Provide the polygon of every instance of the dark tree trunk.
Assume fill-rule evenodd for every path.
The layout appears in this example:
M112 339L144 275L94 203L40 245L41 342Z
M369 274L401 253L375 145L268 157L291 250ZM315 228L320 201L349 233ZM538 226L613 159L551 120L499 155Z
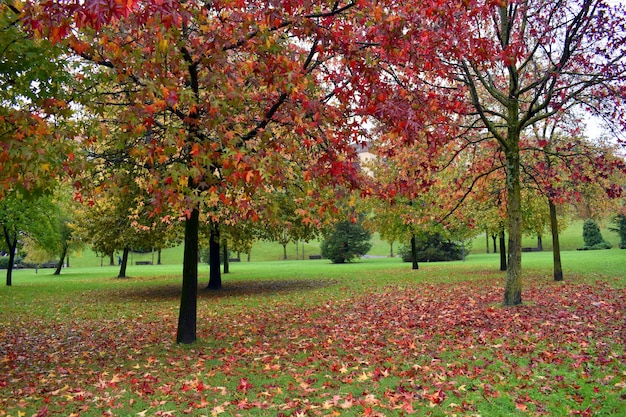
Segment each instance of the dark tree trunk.
M126 272L128 261L128 260L130 249L127 247L123 249L123 251L122 260L119 273L117 278L126 278Z
M218 290L222 288L221 278L220 255L219 228L219 224L215 222L211 222L211 226L209 244L209 281L207 289Z
M159 248L157 254L157 265L161 265L162 263L161 258L161 254L162 250L163 249Z
M7 266L6 281L6 286L12 286L12 273L14 268L15 256L17 245L17 234L10 236L10 234L6 227L3 227L5 241L7 245L9 252L9 261Z
M508 202L507 206L508 222L508 248L501 247L501 253L507 253L507 271L503 304L506 306L516 306L522 303L522 261L521 257L522 227L522 207L520 173L521 172L519 144L519 133L518 126L509 126L507 141L508 146L504 149L506 157L506 172L507 194ZM512 102L509 109L509 115L517 114L517 102Z
M487 231L485 231L486 239L486 253L488 254L490 253L489 244L489 235Z
M229 271L229 256L227 242L225 239L222 244L223 248L222 247L223 252L224 264L223 273L228 275Z
M283 247L283 260L287 260L287 243L283 243L281 244Z
M542 237L543 236L539 235L537 237L537 247L539 251L543 251Z
M199 213L198 209L193 209L189 218L186 219L185 225L184 248L183 271L182 289L177 332L176 343L190 344L196 341L197 309L198 275L198 242L199 220Z
M53 275L60 275L62 267L63 267L64 261L67 254L68 246L67 244L63 244L62 248L62 252L58 263L57 264L56 269Z
M558 230L557 212L555 204L550 200L549 201L550 215L551 229L553 248L553 261L554 277L554 281L564 281L560 252L560 246Z
M109 255L109 261L110 259L109 264L110 266L114 266L115 265L114 258L114 254L112 251Z
M393 242L394 244L393 240L391 243L390 241L390 257L392 258L394 257L393 246Z
M493 242L493 253L498 253L497 244L497 240L498 236L497 234L493 234L491 235Z
M499 235L500 249L500 270L503 271L507 271L507 259L505 235L504 229L501 231Z
M417 237L413 234L411 238L411 245L412 265L412 269L414 270L418 270L419 268L417 257L416 238Z

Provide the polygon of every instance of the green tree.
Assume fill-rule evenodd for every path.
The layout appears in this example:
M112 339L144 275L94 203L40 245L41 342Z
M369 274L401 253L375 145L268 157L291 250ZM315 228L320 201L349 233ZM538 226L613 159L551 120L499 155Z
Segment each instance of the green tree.
M334 263L341 263L350 262L354 259L364 255L370 250L372 245L370 241L372 234L363 227L361 219L355 219L355 222L350 220L338 222L330 232L328 232L321 243L321 252L322 256L329 259Z
M15 257L24 237L28 237L42 247L48 248L53 246L55 242L55 234L54 213L56 208L49 197L43 196L28 200L18 193L10 193L0 200L0 226L8 254L8 261L6 277L6 286L12 286L12 274L15 263Z
M592 219L587 219L583 225L583 234L584 246L580 249L587 250L605 249L609 249L613 246L611 244L603 239L600 229L596 221Z
M610 227L611 231L618 233L620 238L620 242L619 247L622 249L626 249L626 214L621 213L616 215L613 221L616 227Z

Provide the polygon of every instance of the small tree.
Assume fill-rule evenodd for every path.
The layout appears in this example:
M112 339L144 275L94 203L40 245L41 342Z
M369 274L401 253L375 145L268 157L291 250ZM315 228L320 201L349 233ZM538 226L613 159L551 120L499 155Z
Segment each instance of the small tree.
M591 219L587 219L583 226L583 232L584 246L579 249L584 250L611 249L612 245L609 242L605 241L602 236L599 228L596 222Z
M626 249L626 214L618 214L614 219L615 227L609 227L611 231L618 233L620 240L619 247L622 249Z
M344 263L366 254L370 249L372 245L370 242L371 233L364 228L360 218L356 222L348 221L343 221L336 224L332 232L329 233L321 243L321 250L322 256L329 259L334 263Z

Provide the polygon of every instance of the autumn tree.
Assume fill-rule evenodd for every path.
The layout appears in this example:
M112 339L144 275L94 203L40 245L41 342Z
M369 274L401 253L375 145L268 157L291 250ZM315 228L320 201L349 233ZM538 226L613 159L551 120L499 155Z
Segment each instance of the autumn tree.
M441 109L440 119L456 107L458 116L447 120L460 131L464 125L477 138L492 141L503 155L506 174L508 233L508 265L504 296L504 305L516 305L522 302L521 243L523 229L521 211L521 170L520 151L523 133L540 121L553 117L563 109L577 108L595 113L619 126L624 126L623 93L625 75L624 8L620 5L610 5L600 0L555 1L535 0L531 1L472 2L448 1L434 8L415 5L408 14L390 13L389 20L397 16L391 29L397 46L390 52L384 51L395 66L389 68L390 77L395 78L400 88L390 107L389 113L418 100ZM448 97L449 104L433 100L419 93L429 84L431 94ZM430 51L431 61L426 64L419 58ZM422 118L407 118L414 124ZM398 120L397 125L407 127ZM467 95L460 98L457 92Z
M72 174L79 162L74 159L74 147L70 103L73 99L70 88L72 81L66 62L62 56L62 49L53 45L48 40L31 38L25 28L21 8L22 2L0 2L0 166L0 200L14 189L26 198L30 194L52 193L59 175Z
M623 124L621 89L625 80L624 59L624 12L621 6L611 6L596 0L575 1L541 1L489 3L479 10L468 10L463 18L457 19L450 32L461 36L454 39L468 47L453 62L457 81L468 89L477 121L490 133L498 144L506 159L509 233L509 261L504 299L504 305L516 305L522 302L521 250L522 220L521 216L520 147L522 133L539 121L552 117L564 108L571 108L578 105Z
M75 56L83 59L96 69L93 73L106 75L114 89L106 98L109 116L115 114L115 122L126 138L116 148L122 157L129 157L148 172L144 187L153 197L155 207L170 205L186 216L183 282L177 341L188 344L195 340L198 242L198 230L201 214L210 222L224 222L223 207L235 208L241 217L255 220L261 216L249 203L251 195L261 186L279 186L289 179L290 167L298 163L305 168L304 180L329 185L351 180L358 173L353 163L355 156L351 145L362 130L360 124L349 120L354 84L337 57L364 46L357 41L364 21L355 19L351 9L367 10L359 2L295 2L276 5L272 2L149 2L135 1L120 3L92 0L83 2L46 3L25 13L33 31L56 41L64 40ZM279 131L286 126L295 134L282 136ZM299 160L301 148L308 151L306 160ZM229 196L237 193L244 196L232 201ZM318 191L311 189L313 199Z

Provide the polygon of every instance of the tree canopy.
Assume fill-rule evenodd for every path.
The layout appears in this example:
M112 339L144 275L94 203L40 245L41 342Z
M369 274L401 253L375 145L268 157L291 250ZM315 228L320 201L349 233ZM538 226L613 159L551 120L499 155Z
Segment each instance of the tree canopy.
M522 302L521 239L523 231L522 184L525 175L533 176L552 202L562 198L566 188L548 180L550 173L567 171L567 164L541 159L541 155L573 158L580 150L581 114L591 113L611 124L616 142L624 144L626 71L626 20L623 5L594 0L467 1L463 0L400 2L396 0L276 1L145 1L71 0L62 2L30 1L0 5L4 45L0 123L3 137L0 162L11 161L0 177L0 199L12 190L44 190L60 175L70 174L84 201L97 206L100 195L121 196L135 188L149 219L182 218L185 223L183 282L177 342L195 342L198 244L200 223L208 223L214 236L237 223L263 221L299 236L341 211L337 202L357 194L419 205L406 211L421 218L409 222L442 222L456 212L460 223L473 223L459 207L480 186L484 197L497 195L494 213L506 213L509 257L504 304L513 306ZM624 162L596 151L566 175L572 181L593 181L596 175L607 181L604 190L616 197L622 190L610 182L610 171L624 169ZM356 151L370 141L378 160L393 167L395 177L367 178L360 168ZM555 124L558 135L532 134L543 121L567 118L575 122ZM277 194L292 199L277 209ZM126 223L133 214L126 211L117 220ZM89 170L75 168L89 161Z

